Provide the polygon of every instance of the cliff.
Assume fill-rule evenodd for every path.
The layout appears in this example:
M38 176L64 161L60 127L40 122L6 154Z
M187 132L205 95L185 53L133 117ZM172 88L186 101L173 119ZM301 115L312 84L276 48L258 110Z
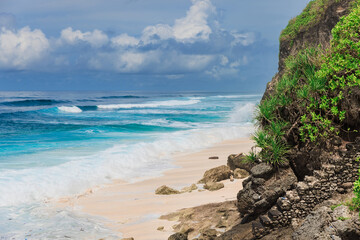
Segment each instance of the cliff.
M268 84L263 98L267 97L273 90L274 86L279 79L283 75L285 67L285 61L289 56L293 56L305 48L321 46L325 49L330 47L331 31L341 17L347 15L349 12L350 5L354 0L343 0L339 1L335 0L323 0L321 1L311 1L300 15L290 20L289 24L281 33L279 40L280 41L279 56L278 72Z
M253 238L261 238L269 234L271 240L276 238L301 239L360 239L360 222L356 212L348 213L349 209L358 210L360 206L360 183L358 179L360 148L360 6L359 0L315 0L310 2L301 14L290 21L288 25L282 32L280 38L279 68L277 73L267 87L258 109L256 119L259 125L258 131L254 134L257 150L249 155L248 160L258 164L250 170L251 175L243 184L243 188L238 194L238 209L242 218L242 224L252 222ZM346 197L347 205L342 208L346 217L337 216L330 209L330 204ZM221 239L236 239L236 226L232 231L225 233ZM287 229L286 234L282 236L281 229ZM338 226L328 230L329 225Z

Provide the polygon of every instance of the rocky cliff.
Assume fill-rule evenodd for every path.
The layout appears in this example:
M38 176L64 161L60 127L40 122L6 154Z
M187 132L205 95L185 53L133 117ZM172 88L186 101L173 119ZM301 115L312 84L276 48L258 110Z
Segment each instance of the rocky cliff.
M287 27L283 30L279 39L280 40L279 57L278 72L268 84L263 98L269 96L273 90L275 85L284 72L285 65L285 61L290 55L294 56L300 51L306 48L320 46L325 49L329 47L331 36L331 31L341 17L347 15L349 12L350 5L354 0L327 0L323 1L311 1L308 6L304 10L304 12L290 21ZM297 26L296 21L301 21L298 19L305 19L307 18L310 20L302 22L303 25ZM316 17L309 17L312 13Z
M252 222L253 238L278 239L360 239L360 222L356 213L339 216L331 211L329 206L342 196L347 196L351 201L353 184L358 178L360 147L360 74L360 48L359 43L360 9L358 0L315 0L310 2L301 14L290 21L281 34L278 72L268 84L259 108L258 120L261 130L254 135L257 146L261 149L258 158L254 161L258 163L250 170L251 175L243 184L243 188L238 195L238 209L242 217L242 224ZM224 234L221 239L238 239L236 228ZM287 229L286 233L282 233L282 229ZM344 211L349 211L346 206ZM269 234L270 238L265 237Z

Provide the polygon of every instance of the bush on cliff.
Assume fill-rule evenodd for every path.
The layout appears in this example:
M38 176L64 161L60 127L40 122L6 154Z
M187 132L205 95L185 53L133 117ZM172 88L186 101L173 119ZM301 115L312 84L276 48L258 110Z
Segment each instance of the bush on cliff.
M357 0L350 14L341 18L332 31L333 38L330 43L330 48L324 51L319 48L300 51L296 56L290 56L286 61L285 72L278 82L272 95L262 101L258 107L257 120L259 124L259 129L254 136L257 146L262 149L258 156L264 161L276 165L282 163L285 159L289 146L313 147L322 144L330 137L344 133L356 133L360 124L354 125L345 124L344 120L348 117L349 104L345 104L347 100L346 95L358 90L360 86L360 1ZM328 3L327 1L312 1L312 4ZM283 35L291 30L284 30ZM306 11L304 16L311 13Z

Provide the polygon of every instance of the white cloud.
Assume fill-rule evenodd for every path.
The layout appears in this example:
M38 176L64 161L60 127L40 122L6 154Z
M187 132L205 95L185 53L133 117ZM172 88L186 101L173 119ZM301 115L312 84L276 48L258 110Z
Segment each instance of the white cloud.
M239 33L235 31L229 32L221 28L219 23L213 18L216 14L216 9L209 0L192 0L192 5L183 18L176 18L173 25L163 24L152 25L144 28L140 36L136 37L123 33L111 38L100 30L87 31L75 30L70 27L62 30L59 37L49 41L40 30L31 31L29 27L15 31L3 29L0 33L0 68L25 69L44 69L44 63L48 69L60 70L65 69L93 69L101 71L112 71L122 73L142 73L163 74L167 76L179 76L187 73L200 72L205 72L217 78L223 75L236 74L239 70L239 66L247 63L247 59L242 57L241 48L235 48L239 45L247 46L255 42L255 35L251 33ZM47 53L51 54L50 58L45 58Z
M118 47L116 46L125 47L129 47L129 46L133 47L139 44L139 39L136 38L128 35L129 34L124 33L124 34L119 35L115 37L111 38L111 42L113 46Z
M94 31L90 32L84 32L84 33L79 30L75 30L75 31L70 27L67 28L62 30L61 33L61 40L67 43L72 45L77 44L77 43L82 41L87 42L92 46L97 48L102 46L108 43L108 36L101 31L96 29Z
M1 29L0 34L0 67L4 68L17 69L26 69L35 62L42 59L45 55L49 49L50 44L48 40L44 34L41 30L36 29L32 31L29 27L25 27L17 31L13 31L3 28Z
M209 35L213 32L207 22L207 19L210 14L215 12L215 7L211 4L210 0L192 0L193 4L190 9L187 13L186 17L176 20L173 28L174 34L175 39L179 41L186 42L193 42L200 39L203 40L209 40Z
M208 40L212 30L207 21L209 15L215 13L215 8L209 0L192 0L193 4L187 12L186 16L184 18L176 19L174 25L170 26L166 24L158 24L154 26L150 26L146 27L143 31L142 39L145 44L154 43L160 40L166 40L172 38L179 42L188 43L192 43L196 41L202 40Z

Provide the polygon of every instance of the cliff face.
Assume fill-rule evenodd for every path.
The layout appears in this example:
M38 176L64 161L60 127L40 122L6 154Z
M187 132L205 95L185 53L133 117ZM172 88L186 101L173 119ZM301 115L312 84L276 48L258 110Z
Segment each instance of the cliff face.
M307 8L315 8L314 11L316 16L313 19L312 17L299 15L290 21L286 29L281 33L280 40L279 59L278 72L268 84L265 92L263 96L263 99L271 94L274 88L274 85L278 82L279 78L283 75L285 66L285 60L290 56L294 56L300 51L308 47L316 47L320 45L325 49L328 48L331 38L331 31L343 15L344 16L349 13L350 4L355 0L343 0L339 1L335 0L324 0L322 1L312 1L304 11L311 10ZM308 17L312 20L304 26L298 27L294 26L296 21L301 21L301 19ZM324 5L319 7L313 6L312 2L323 2ZM317 8L323 8L321 10Z
M291 226L290 235L295 231L294 239L309 239L300 235L311 230L313 223L302 225L304 219L311 215L311 211L315 209L325 201L340 195L351 195L353 183L358 177L360 153L360 83L359 79L360 59L360 6L353 3L360 4L359 0L313 0L300 15L291 20L280 36L279 71L268 84L259 108L258 120L260 129L253 137L261 150L257 160L259 164L252 168L250 177L243 182L243 188L237 195L239 211L242 217L242 223L252 222L253 234L255 238L261 238L278 228ZM357 228L349 227L350 234L341 232L340 226L335 232L327 232L322 239L360 239L360 224L356 215L348 222L349 226L355 224ZM337 222L338 218L332 217L332 213L324 213L330 220L318 229L321 233L329 222ZM270 175L265 171L270 164L276 168L270 171ZM281 164L285 155L288 164ZM261 168L262 175L257 173ZM328 211L328 207L324 211Z

